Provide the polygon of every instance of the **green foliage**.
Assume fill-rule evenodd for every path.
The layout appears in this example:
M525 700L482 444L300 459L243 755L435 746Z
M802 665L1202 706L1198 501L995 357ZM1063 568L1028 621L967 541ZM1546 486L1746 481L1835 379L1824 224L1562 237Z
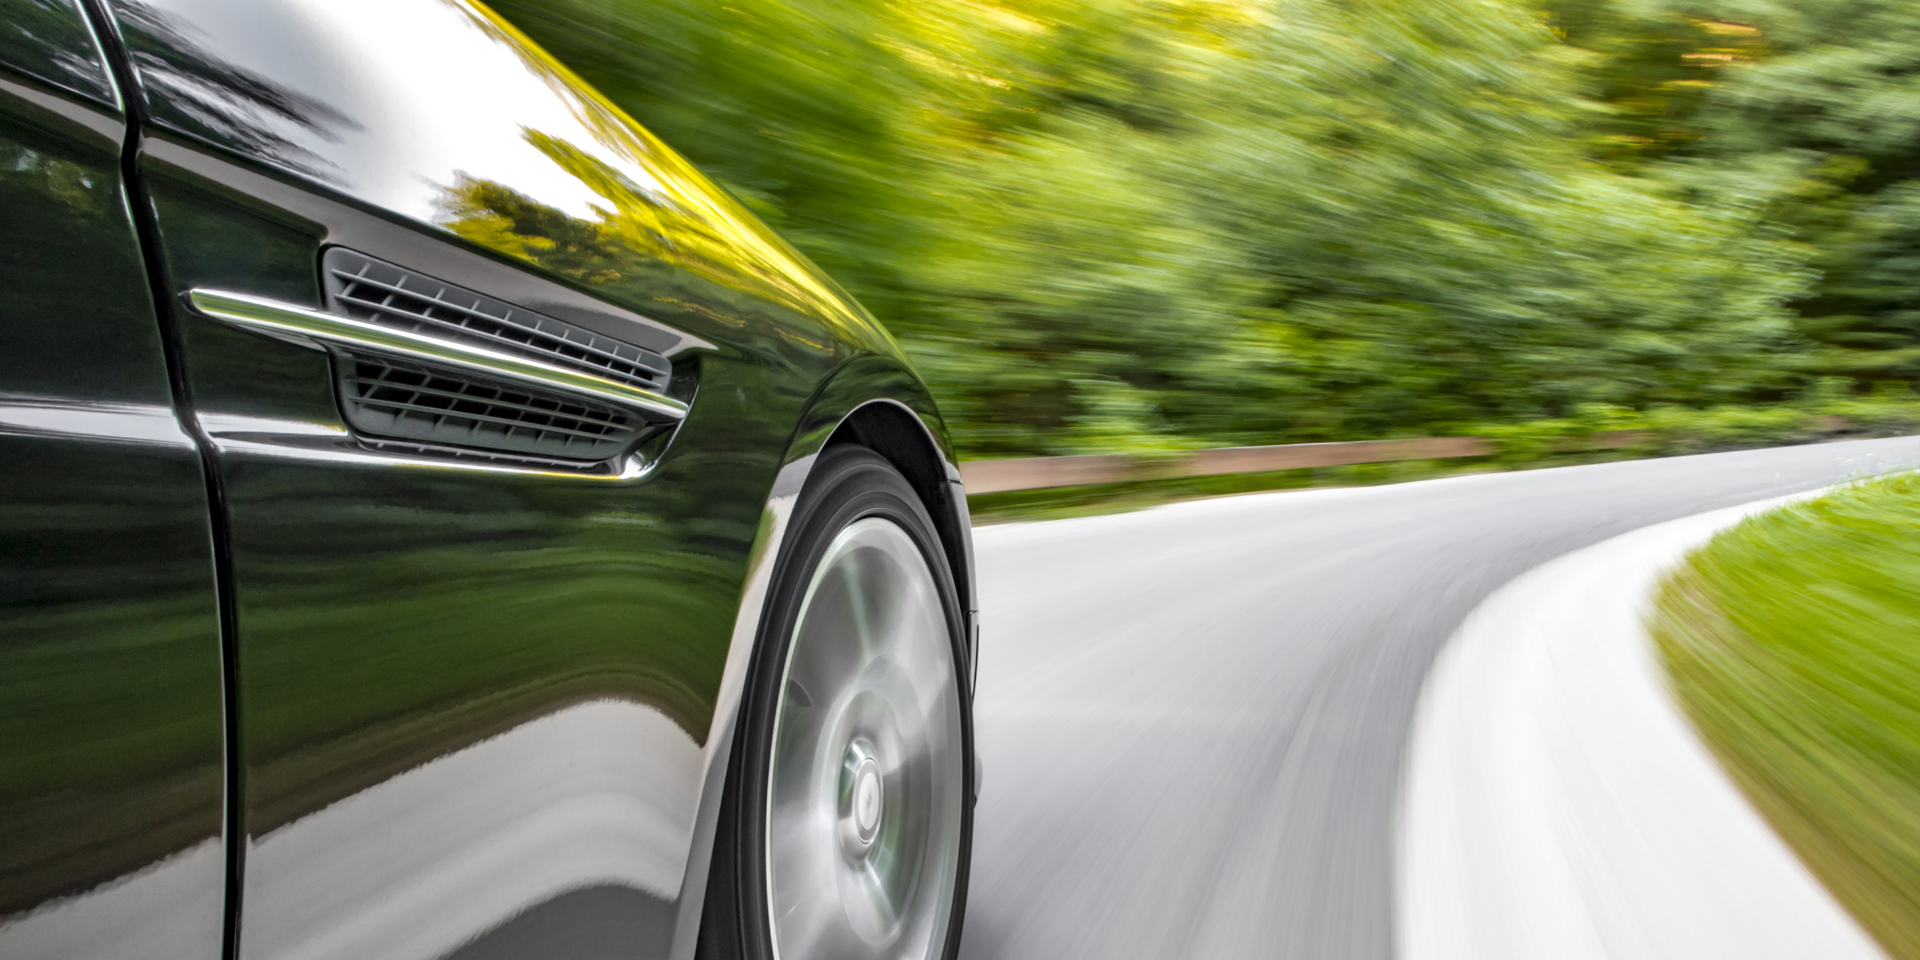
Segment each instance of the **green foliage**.
M1920 197L1893 173L1911 142L1900 46L1910 0L1871 0L1873 25L1852 24L1841 1L1748 9L1749 0L1402 0L1360 5L1324 0L1272 4L1207 0L735 0L500 0L501 12L740 197L853 292L895 332L932 382L964 454L982 457L1459 433L1462 425L1575 420L1597 403L1638 413L1778 403L1821 375L1904 382L1920 375L1920 270Z
M1728 769L1802 859L1894 958L1920 958L1920 704L1912 694L1920 679L1920 568L1920 475L1906 474L1861 484L1754 518L1717 537L1665 582L1650 623L1682 703Z
M1813 344L1797 364L1806 373L1841 375L1866 383L1920 376L1920 203L1920 16L1920 4L1909 0L1806 0L1789 4L1752 0L1704 0L1687 4L1704 16L1742 23L1752 35L1745 51L1727 59L1692 117L1699 136L1675 162L1675 173L1702 195L1736 184L1766 197L1769 223L1807 243L1818 281L1796 306L1798 332Z

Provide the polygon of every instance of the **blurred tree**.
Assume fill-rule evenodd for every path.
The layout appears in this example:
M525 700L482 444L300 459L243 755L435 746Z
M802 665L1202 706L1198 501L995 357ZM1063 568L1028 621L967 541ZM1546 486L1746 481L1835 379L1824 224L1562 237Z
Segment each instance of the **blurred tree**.
M1526 8L1501 3L1452 0L1394 5L1290 3L1226 80L1237 102L1201 156L1226 160L1191 169L1194 186L1227 235L1247 244L1262 291L1256 305L1285 328L1311 392L1292 420L1312 436L1369 436L1417 425L1558 415L1582 403L1700 403L1739 397L1776 379L1777 354L1789 333L1779 303L1802 288L1794 250L1755 236L1751 208L1683 203L1651 181L1613 174L1582 156L1575 83L1553 38Z
M1767 216L1755 229L1794 237L1805 246L1817 280L1795 303L1797 332L1813 346L1794 362L1805 379L1838 374L1862 383L1911 380L1920 374L1920 233L1914 226L1920 165L1920 4L1905 0L1814 0L1791 4L1742 0L1547 0L1569 43L1593 51L1584 69L1605 111L1590 127L1596 141L1620 145L1594 151L1684 190L1695 202L1730 197L1765 204Z
M1544 0L1543 7L1552 30L1569 47L1566 59L1579 79L1578 90L1590 106L1582 120L1588 152L1618 170L1633 171L1696 145L1704 136L1700 122L1701 107L1732 65L1747 63L1766 53L1765 37L1752 25L1716 20L1697 12L1629 5L1631 0Z
M1476 421L1562 415L1585 405L1704 404L1778 395L1805 364L1785 304L1808 293L1807 249L1784 238L1787 181L1840 183L1799 160L1749 163L1708 158L1707 141L1746 136L1732 74L1775 46L1775 38L1731 13L1617 9L1600 0L1559 0L1546 12L1514 0L1292 0L1285 4L1215 0L766 0L499 0L499 10L726 186L856 294L898 334L932 381L967 453L990 455L1336 439L1433 432ZM1854 257L1909 242L1893 206L1873 219L1849 214Z
M1774 221L1794 230L1814 251L1813 263L1822 276L1811 296L1798 303L1800 331L1821 347L1805 360L1811 372L1848 375L1865 380L1911 380L1920 375L1920 187L1920 4L1909 0L1806 0L1790 4L1721 1L1709 9L1714 15L1753 24L1766 38L1769 55L1733 69L1703 107L1704 140L1695 151L1707 177L1764 184L1773 192Z

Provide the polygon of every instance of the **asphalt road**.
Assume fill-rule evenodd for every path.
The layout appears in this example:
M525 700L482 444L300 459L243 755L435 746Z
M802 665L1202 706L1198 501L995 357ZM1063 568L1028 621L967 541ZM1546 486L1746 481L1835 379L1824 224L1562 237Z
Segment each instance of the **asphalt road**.
M962 958L1387 960L1392 954L1393 824L1411 719L1423 680L1440 646L1482 598L1523 571L1561 554L1652 523L1920 463L1920 438L1897 438L1483 476L1372 488L1281 493L1196 502L1123 515L976 529L984 615L976 733L985 768Z

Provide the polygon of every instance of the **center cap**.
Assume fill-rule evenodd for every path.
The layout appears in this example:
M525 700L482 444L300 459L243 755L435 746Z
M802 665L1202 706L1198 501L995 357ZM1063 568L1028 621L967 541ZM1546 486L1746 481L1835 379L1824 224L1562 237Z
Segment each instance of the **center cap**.
M883 783L878 764L872 757L861 758L855 771L852 795L853 820L861 842L870 842L877 832L883 806Z

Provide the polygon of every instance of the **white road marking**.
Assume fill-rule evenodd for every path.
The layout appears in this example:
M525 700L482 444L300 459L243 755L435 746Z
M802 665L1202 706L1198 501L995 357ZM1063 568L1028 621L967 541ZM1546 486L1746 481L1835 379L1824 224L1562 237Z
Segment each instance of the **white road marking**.
M1484 960L1620 958L1885 960L1883 954L1756 812L1709 752L1673 700L1644 623L1659 576L1722 528L1793 498L1781 498L1706 513L1637 530L1545 563L1495 592L1470 615L1444 648L1422 694L1410 747L1398 833L1398 944L1402 960Z

